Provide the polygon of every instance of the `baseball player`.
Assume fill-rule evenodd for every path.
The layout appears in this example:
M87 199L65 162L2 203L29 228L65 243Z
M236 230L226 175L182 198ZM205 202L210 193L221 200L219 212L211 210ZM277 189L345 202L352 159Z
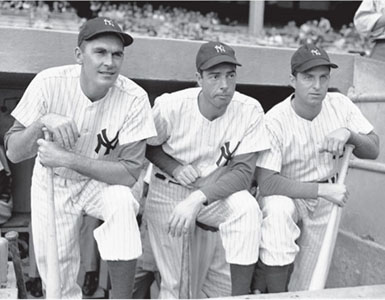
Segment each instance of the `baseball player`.
M381 0L363 0L360 5L355 14L353 19L356 30L363 35L370 38L374 45L371 51L370 56L371 58L380 60L385 61L385 2Z
M338 159L343 153L345 144L349 143L355 146L354 153L357 157L375 159L379 154L378 139L372 126L350 99L339 93L327 93L331 68L338 68L330 60L327 53L323 49L311 44L305 44L292 55L290 80L295 92L266 113L266 124L271 141L271 149L257 157L257 180L260 191L259 201L263 215L260 260L257 265L257 276L254 288L260 291L275 292L306 290L309 285L333 203L344 206L348 194L345 185L332 183ZM288 288L288 283L294 262L294 268ZM297 225L300 220L303 226Z
M194 270L198 269L198 276L192 275L193 297L198 297L197 293L203 288L203 292L207 297L247 294L249 290L253 268L258 258L261 214L257 203L247 190L250 184L255 166L256 153L269 148L268 138L265 134L264 115L263 109L258 101L235 91L238 61L232 48L220 42L208 42L201 46L196 56L197 80L200 87L190 88L161 96L156 99L153 109L153 115L158 134L156 138L149 139L146 156L154 165L146 206L146 211L150 241L161 278L160 298L178 298L181 270L182 234L188 231L197 222L219 229L219 234L204 231L199 227L195 227L193 247L199 248L198 262L192 264ZM220 254L221 250L225 251L225 261ZM198 278L198 282L194 282L194 278Z
M105 18L95 18L86 22L80 30L75 55L77 64L47 69L39 73L30 84L12 114L16 120L6 137L7 154L11 161L18 162L37 155L38 159L34 167L31 192L32 228L38 268L44 284L47 279L47 266L45 262L47 217L47 201L46 188L48 179L45 166L54 168L54 181L56 229L58 244L60 272L63 298L82 298L81 289L76 283L79 266L79 230L83 213L104 220L103 224L94 230L94 234L102 259L107 260L112 286L112 294L114 298L130 298L134 275L136 260L142 253L139 231L136 220L136 215L139 205L132 195L130 187L134 185L140 172L146 145L145 139L156 134L147 94L143 89L127 78L119 75L124 57L124 48L133 42L132 36L123 32L115 21ZM44 141L42 129L46 127L52 135L54 142Z

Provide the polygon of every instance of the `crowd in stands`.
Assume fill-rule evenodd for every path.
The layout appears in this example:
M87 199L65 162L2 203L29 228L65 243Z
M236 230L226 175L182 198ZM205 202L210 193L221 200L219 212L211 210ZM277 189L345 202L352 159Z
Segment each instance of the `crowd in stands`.
M235 21L229 25L229 20L221 20L215 12L204 13L183 8L156 5L149 2L126 2L90 1L91 16L105 16L117 20L123 29L133 34L166 38L200 40L220 40L226 43L256 45L262 45L282 47L297 47L305 41L311 40L329 50L337 52L354 52L363 55L368 54L371 47L367 38L361 37L355 29L352 23L344 26L338 30L333 29L327 19L309 21L299 26L293 21L280 28L272 27L267 27L257 36L253 36L248 33L248 27L237 25ZM54 1L50 2L38 1L1 1L0 8L2 12L15 10L30 11L31 27L49 29L54 28L50 20L60 14L66 14L76 22L78 28L86 19L76 16L76 10L69 1Z

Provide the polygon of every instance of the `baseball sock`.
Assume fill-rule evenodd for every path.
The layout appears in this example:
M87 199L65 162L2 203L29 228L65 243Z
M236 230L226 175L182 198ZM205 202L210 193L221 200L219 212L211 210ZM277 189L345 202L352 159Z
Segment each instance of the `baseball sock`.
M137 260L121 261L107 261L107 263L111 280L112 298L117 299L128 299L132 298L133 287Z
M288 291L288 286L291 274L292 273L294 264L290 264L282 266L269 266L265 264L261 261L259 261L256 267L262 269L264 275L268 293L279 293Z
M262 293L266 293L267 291L266 276L265 271L261 266L261 261L258 261L255 267L251 285L251 290L253 294Z
M232 296L241 295L245 295L249 294L250 290L250 286L255 266L255 264L247 265L230 264L231 279L232 287Z

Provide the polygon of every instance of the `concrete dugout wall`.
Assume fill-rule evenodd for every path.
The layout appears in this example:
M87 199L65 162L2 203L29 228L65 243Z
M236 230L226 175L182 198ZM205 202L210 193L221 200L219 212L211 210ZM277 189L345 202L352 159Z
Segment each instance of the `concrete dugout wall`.
M327 286L347 286L385 282L385 266L380 263L365 265L361 262L381 261L380 256L385 254L385 218L382 217L385 206L382 198L385 193L384 175L363 170L351 169L346 182L350 190L350 200L343 214L340 234ZM74 49L76 45L76 33L28 29L3 28L0 31L0 39L2 43L0 50L1 59L0 66L0 102L8 99L7 105L11 110L34 75L45 68L74 63ZM137 37L133 45L126 49L123 74L139 83L148 91L151 101L159 94L195 85L195 55L202 42ZM243 65L238 71L238 90L258 99L267 110L291 93L289 85L290 59L294 49L234 45L238 59ZM384 97L385 75L385 63L375 61L348 54L331 54L331 59L340 66L332 72L331 87L338 88L342 93L351 94L365 115L375 127L375 131L380 135L382 148L385 135L384 116L385 108ZM29 188L30 182L26 175L31 172L31 161L20 165L12 166L18 177L15 181L15 190L16 210L29 211ZM0 111L0 126L6 126L8 115ZM378 162L385 162L385 154L382 150ZM366 102L359 99L366 95L370 95ZM353 249L358 240L363 246Z

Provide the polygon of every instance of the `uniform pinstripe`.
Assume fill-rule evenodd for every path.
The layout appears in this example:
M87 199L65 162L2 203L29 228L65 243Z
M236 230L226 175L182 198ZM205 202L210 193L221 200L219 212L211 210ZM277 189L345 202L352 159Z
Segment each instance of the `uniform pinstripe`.
M47 113L54 113L70 117L74 120L80 132L80 136L73 151L82 155L96 159L116 159L117 154L112 150L109 156L105 156L108 147L101 147L97 152L98 140L97 135L105 131L104 142L111 141L117 136L120 145L137 141L156 135L147 95L144 90L125 77L120 75L105 97L93 103L82 92L80 86L80 66L72 65L48 69L38 74L28 87L20 102L12 114L20 123L27 127ZM132 195L129 187L118 185L110 185L90 179L66 168L55 168L54 186L56 209L56 222L63 298L81 298L81 291L76 282L79 265L79 229L82 212L106 221L93 232L102 258L106 260L127 260L136 258L141 255L140 235L135 218L139 205ZM34 243L39 271L44 282L46 274L45 249L47 239L42 235L47 225L46 171L39 163L35 163L32 181L32 216Z
M322 109L318 116L312 121L306 120L297 115L291 105L292 95L271 109L266 115L266 124L271 140L271 150L263 153L257 158L257 166L273 170L288 178L304 182L322 181L333 176L337 162L329 152L318 153L326 135L339 128L344 127L358 133L366 134L373 130L372 126L353 103L344 95L337 93L327 93L322 105ZM324 199L292 199L282 196L270 196L259 200L263 214L262 236L260 252L260 258L265 264L275 266L291 264L295 258L295 266L289 286L289 290L304 290L308 287L329 216L332 204ZM300 219L303 223L302 230L296 225ZM298 245L294 242L299 236Z
M156 145L163 144L163 150L168 154L183 164L191 164L198 169L203 178L225 165L226 161L221 155L227 142L228 152L236 155L264 150L268 148L269 144L265 134L265 128L263 118L263 111L258 101L236 92L224 115L210 122L201 115L197 102L200 88L192 88L170 94L166 94L156 99L153 110L153 114L158 133L158 137L147 140L149 144ZM184 187L158 179L154 174L163 172L154 166L146 207L148 219L150 240L162 279L160 298L178 298L180 268L182 245L182 238L172 238L167 232L167 221L175 206L193 191ZM228 263L241 264L251 264L257 261L260 235L259 229L261 218L259 207L254 198L246 190L234 194L222 201L218 201L202 209L198 216L198 220L210 225L218 227ZM226 277L228 283L229 277L228 266L219 264L218 277ZM196 229L194 244L203 242ZM218 282L215 278L215 270L211 269L212 283ZM215 296L224 296L222 292Z

